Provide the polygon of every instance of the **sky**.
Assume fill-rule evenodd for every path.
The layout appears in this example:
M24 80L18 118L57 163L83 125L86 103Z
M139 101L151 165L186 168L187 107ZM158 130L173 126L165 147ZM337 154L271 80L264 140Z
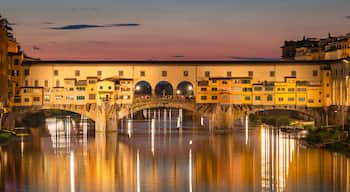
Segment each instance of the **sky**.
M279 58L281 54L281 46L285 40L292 40L301 39L304 35L308 37L325 37L330 33L334 35L342 35L350 32L350 0L214 0L24 0L2 0L0 7L0 14L8 19L13 25L13 31L24 52L29 56L46 60L76 59L85 60L185 60L193 59L222 60L234 58Z

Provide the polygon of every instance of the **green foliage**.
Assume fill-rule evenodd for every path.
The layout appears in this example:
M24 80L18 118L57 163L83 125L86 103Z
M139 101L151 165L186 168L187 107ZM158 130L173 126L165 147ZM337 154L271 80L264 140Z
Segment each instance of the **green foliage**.
M287 116L262 116L261 119L262 122L269 125L275 126L279 127L277 126L285 126L290 125L291 121L291 119Z

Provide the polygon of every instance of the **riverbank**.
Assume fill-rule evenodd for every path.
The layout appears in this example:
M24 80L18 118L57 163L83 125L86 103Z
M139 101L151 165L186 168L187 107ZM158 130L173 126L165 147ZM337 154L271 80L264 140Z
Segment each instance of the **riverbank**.
M316 128L314 129L308 129L308 133L306 137L303 140L307 146L311 147L322 148L328 149L328 150L342 153L348 156L350 156L350 138L342 129L338 128L331 128L327 129L323 128Z
M3 144L7 142L16 137L15 133L10 131L2 130L0 132L0 144Z

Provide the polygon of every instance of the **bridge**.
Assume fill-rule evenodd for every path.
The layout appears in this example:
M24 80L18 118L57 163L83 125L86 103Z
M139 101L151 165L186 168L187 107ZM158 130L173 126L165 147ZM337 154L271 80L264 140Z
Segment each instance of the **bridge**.
M106 101L95 104L86 104L82 105L76 104L45 104L37 106L25 107L14 107L12 113L13 117L19 121L28 113L33 113L45 110L60 110L67 111L79 114L88 118L95 122L95 129L97 132L116 131L118 127L118 121L127 118L132 118L133 114L144 110L164 108L167 109L181 109L191 111L195 119L202 117L209 119L209 126L215 129L229 129L234 127L234 121L243 117L263 111L279 110L280 111L291 111L296 112L306 118L314 120L317 125L325 124L326 114L323 108L310 108L294 106L262 105L247 105L225 104L202 104L196 103L194 99L190 98L172 96L162 97L155 97L136 97L132 104L117 104Z

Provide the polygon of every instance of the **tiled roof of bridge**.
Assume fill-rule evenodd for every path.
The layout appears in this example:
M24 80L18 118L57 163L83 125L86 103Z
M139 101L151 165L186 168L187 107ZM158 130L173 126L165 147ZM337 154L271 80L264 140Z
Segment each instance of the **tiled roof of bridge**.
M106 64L121 64L119 65L128 64L141 65L145 64L152 65L162 65L166 64L171 65L209 65L207 64L214 65L237 64L262 64L260 65L269 64L313 64L317 65L322 64L329 64L339 62L339 60L315 61L299 61L277 60L220 60L178 60L180 61L172 60L27 60L22 63L25 65L33 65L40 64L38 65L49 64Z

